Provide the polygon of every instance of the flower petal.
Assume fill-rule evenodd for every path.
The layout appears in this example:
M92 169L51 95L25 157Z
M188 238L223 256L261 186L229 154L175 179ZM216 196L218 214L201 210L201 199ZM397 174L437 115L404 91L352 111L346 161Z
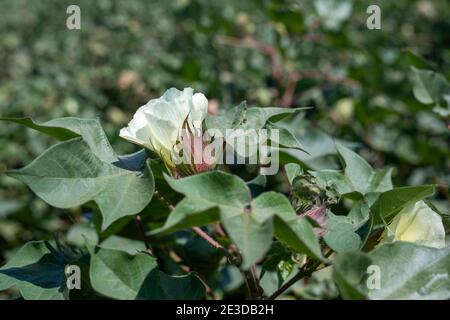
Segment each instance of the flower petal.
M150 141L150 137L151 133L148 127L148 123L145 114L146 104L138 109L133 118L129 123L127 127L121 129L119 135L121 137L132 142L147 148L151 148Z
M204 120L207 115L208 111L208 101L204 94L200 93L197 93L192 96L192 104L190 110L189 119L189 123L192 124L193 128L201 129L203 120Z
M434 211L422 200L403 209L392 221L388 227L384 232L381 238L380 244L389 242L400 241L412 242L423 245L432 247L441 248L445 247L445 230L440 215Z

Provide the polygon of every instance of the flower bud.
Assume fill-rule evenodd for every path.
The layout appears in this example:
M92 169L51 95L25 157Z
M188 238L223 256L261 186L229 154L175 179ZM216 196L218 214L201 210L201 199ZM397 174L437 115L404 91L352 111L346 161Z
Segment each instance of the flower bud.
M322 237L326 230L327 224L328 224L328 220L325 206L313 206L313 207L300 215L302 217L306 217L312 220L317 226L314 227L314 232L317 237Z

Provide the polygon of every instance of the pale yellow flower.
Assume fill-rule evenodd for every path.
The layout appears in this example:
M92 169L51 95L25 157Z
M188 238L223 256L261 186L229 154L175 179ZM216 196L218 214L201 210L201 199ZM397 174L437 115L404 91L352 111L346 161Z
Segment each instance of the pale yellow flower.
M439 214L432 210L424 201L420 201L406 207L398 213L383 233L380 239L380 244L398 241L413 242L421 245L439 248L445 247L445 232L442 220Z

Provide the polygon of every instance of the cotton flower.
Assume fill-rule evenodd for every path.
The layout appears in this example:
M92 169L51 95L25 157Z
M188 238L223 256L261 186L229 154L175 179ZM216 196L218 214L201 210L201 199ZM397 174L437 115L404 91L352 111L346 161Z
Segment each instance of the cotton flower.
M419 201L406 207L401 211L397 215L382 234L380 244L393 242L396 241L402 241L411 242L427 246L439 248L445 247L445 230L440 215L434 211L423 201Z
M186 171L190 174L210 168L202 164L195 166L179 166L180 162L175 153L174 150L182 137L187 131L191 137L201 137L202 129L202 123L206 116L208 111L208 99L201 93L194 93L193 88L186 88L182 91L172 88L164 93L162 97L150 100L149 102L138 109L126 128L121 129L120 134L121 137L157 153L164 162L173 175L178 175L182 171Z

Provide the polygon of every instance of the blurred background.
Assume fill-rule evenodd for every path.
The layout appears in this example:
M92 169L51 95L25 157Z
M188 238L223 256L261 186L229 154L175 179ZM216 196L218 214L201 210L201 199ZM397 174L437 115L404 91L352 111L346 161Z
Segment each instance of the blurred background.
M118 138L118 133L138 107L172 87L182 88L189 86L204 93L210 101L210 112L217 112L246 100L251 106L314 107L313 109L283 123L294 132L312 156L293 151L285 158L313 169L339 167L332 139L339 138L352 146L375 167L392 167L395 186L438 183L438 192L432 202L443 212L449 212L450 150L450 132L444 119L414 98L411 70L416 55L421 56L446 78L450 79L450 3L446 0L351 1L309 0L246 0L215 1L205 0L135 1L102 0L92 1L62 1L0 0L0 117L30 117L41 122L64 116L88 118L99 117L117 153L129 153L137 150L135 146ZM0 266L21 243L35 239L51 238L54 233L69 230L80 209L66 210L51 208L32 194L25 186L3 174L6 169L23 167L55 141L41 134L17 125L0 122ZM381 7L381 30L370 30L366 27L367 7L375 3ZM81 30L66 29L67 6L78 4L81 10ZM283 190L281 178L276 188Z

